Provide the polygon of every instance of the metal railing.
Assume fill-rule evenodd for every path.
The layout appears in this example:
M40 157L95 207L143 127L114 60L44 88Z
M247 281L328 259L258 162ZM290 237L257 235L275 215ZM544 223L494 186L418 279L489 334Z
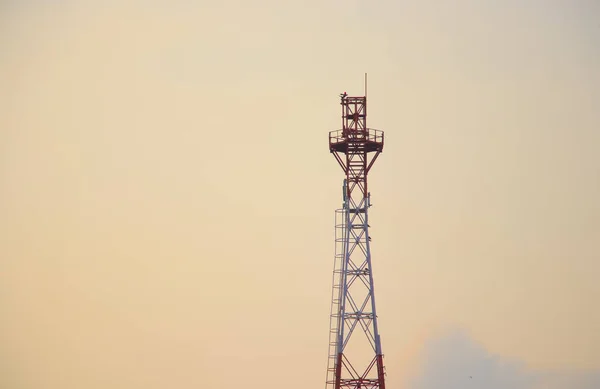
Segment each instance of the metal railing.
M382 130L372 129L367 129L367 131L355 131L351 129L347 130L337 130L329 132L329 141L330 145L332 144L343 143L348 141L357 140L376 143L384 143L384 133Z

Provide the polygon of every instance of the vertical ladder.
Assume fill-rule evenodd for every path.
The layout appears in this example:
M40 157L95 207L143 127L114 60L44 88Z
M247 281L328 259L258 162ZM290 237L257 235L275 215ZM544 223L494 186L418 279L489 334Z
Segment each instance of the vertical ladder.
M340 322L340 313L341 295L343 290L342 285L343 280L342 275L345 249L346 245L346 209L339 209L335 211L335 252L333 274L331 303L330 314L330 322L328 360L326 383L326 388L333 388L335 383L335 371L337 355L338 338Z

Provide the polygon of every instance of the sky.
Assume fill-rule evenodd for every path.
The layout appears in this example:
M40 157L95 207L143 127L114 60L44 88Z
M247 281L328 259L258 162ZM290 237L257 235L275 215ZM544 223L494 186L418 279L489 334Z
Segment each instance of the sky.
M293 389L324 386L333 258L334 210L341 204L342 171L327 150L327 134L340 126L338 94L363 95L363 73L369 74L369 127L385 130L387 143L370 176L373 269L388 388L409 389L460 388L519 389L590 389L600 387L600 260L600 111L596 108L600 95L600 7L596 1L394 1L220 2L171 0L117 2L7 0L0 2L0 343L0 387L15 389L240 387Z

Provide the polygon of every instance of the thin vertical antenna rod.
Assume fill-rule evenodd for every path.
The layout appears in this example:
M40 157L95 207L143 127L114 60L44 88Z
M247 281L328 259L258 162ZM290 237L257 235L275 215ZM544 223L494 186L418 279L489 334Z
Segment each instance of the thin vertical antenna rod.
M367 72L365 72L364 87L364 124L366 128L367 122L366 124L367 106Z

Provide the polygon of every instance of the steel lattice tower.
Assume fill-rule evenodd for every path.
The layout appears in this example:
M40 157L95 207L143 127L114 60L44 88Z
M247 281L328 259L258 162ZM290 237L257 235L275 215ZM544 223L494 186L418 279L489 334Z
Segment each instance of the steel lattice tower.
M329 351L326 384L326 389L335 389L346 388L385 389L385 372L377 319L371 258L368 216L368 210L371 206L367 183L368 174L375 161L383 149L384 141L383 131L369 129L366 122L367 112L366 85L364 97L350 97L345 93L341 95L342 119L342 130L329 132L329 148L345 173L343 189L343 208L336 210L336 244L330 324Z

